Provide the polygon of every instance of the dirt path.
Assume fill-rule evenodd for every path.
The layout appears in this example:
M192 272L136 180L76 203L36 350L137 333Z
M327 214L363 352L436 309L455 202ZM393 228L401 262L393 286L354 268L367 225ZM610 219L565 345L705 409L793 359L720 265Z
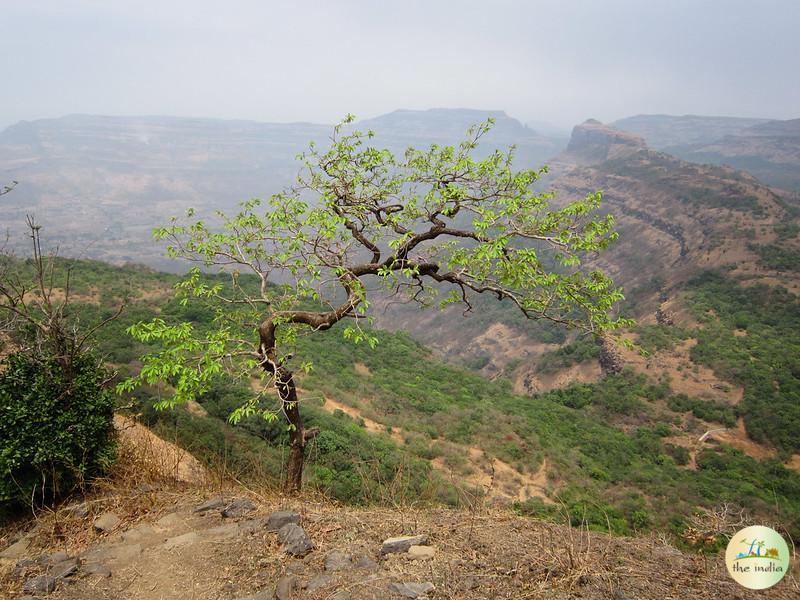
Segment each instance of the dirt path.
M0 559L0 598L20 598L23 585L36 577L74 565L70 575L56 580L52 600L268 600L276 597L298 600L403 600L397 586L429 584L434 590L425 597L455 600L531 598L602 600L608 599L739 598L741 589L729 578L720 554L705 558L683 553L655 537L636 539L608 536L526 518L501 510L481 510L356 508L317 502L309 498L243 497L241 489L228 491L214 508L198 513L200 503L215 496L194 490L167 489L148 494L147 502L127 503L130 512L119 511L120 523L108 533L96 533L94 519L107 509L108 497L89 500L90 514L80 517L61 513L40 519L28 533L32 545L15 559ZM279 510L290 510L314 546L302 558L289 555L274 531L270 531L269 517ZM430 557L416 560L408 553L381 554L384 539L402 535L425 535ZM767 600L798 598L797 567L776 587L758 594ZM221 510L237 498L248 503L245 512L225 518ZM67 539L49 538L54 522L71 534ZM46 566L61 551L56 566Z

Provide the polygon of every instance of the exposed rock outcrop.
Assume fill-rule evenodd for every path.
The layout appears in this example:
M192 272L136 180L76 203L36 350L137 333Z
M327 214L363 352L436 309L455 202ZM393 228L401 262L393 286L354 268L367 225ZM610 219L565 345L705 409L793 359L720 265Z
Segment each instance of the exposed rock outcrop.
M644 140L639 136L613 128L594 119L590 119L574 127L571 138L565 154L573 161L582 165L589 165L598 164L612 159L625 157L646 148Z

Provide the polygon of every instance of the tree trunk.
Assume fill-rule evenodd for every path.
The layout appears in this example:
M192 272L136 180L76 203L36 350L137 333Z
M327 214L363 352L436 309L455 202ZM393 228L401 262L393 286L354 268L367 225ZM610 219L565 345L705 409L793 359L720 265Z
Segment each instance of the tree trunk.
M293 373L281 365L277 371L276 376L278 393L282 403L284 412L290 425L290 448L287 463L287 473L284 485L284 491L289 494L295 494L300 492L302 487L302 478L304 466L305 448L308 441L314 438L319 432L319 428L316 427L305 429L299 408L296 387L293 380Z
M315 437L319 432L319 427L313 427L305 430L299 407L296 388L293 377L293 372L278 363L275 347L275 323L270 320L262 324L260 331L262 359L262 368L274 375L277 389L284 413L289 423L290 431L290 448L287 463L287 472L284 484L284 491L289 494L295 494L301 491L304 465L305 449L307 442Z

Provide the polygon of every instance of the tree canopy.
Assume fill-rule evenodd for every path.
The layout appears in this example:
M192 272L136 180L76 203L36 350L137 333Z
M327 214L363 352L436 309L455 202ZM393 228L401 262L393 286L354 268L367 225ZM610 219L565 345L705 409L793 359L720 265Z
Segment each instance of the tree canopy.
M476 150L493 121L473 127L458 146L433 145L424 150L409 148L402 157L371 145L374 133L353 130L351 115L336 127L327 150L312 145L299 157L302 166L295 185L264 200L244 201L234 216L218 213L213 223L194 219L194 211L155 232L156 239L168 241L168 255L196 263L177 288L185 303L203 301L213 307L213 322L205 327L156 319L132 327L129 332L142 341L160 340L163 349L144 358L140 374L119 386L123 392L143 383L169 383L174 393L160 404L165 407L196 398L221 374L248 378L259 367L263 373L264 387L231 415L233 421L257 412L272 420L284 413L300 450L315 432L303 432L292 369L314 367L291 356L293 342L299 335L325 330L346 319L342 334L355 342L378 343L361 324L369 318L371 304L377 296L427 306L459 305L470 312L474 296L484 293L510 305L530 320L546 319L598 335L627 323L614 315L613 305L624 297L606 274L583 267L585 258L605 249L616 237L612 215L599 215L600 192L553 208L554 193L535 191L534 186L547 169L513 169L513 148L478 158ZM203 275L210 268L227 273L227 283Z

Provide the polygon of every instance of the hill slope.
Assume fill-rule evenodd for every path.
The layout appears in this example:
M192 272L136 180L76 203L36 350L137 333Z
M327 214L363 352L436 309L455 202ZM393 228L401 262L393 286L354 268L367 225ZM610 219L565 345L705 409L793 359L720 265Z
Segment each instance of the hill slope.
M401 510L344 508L308 499L266 497L233 488L224 489L222 506L197 513L203 500L219 498L219 491L166 488L160 491L115 490L116 494L84 503L78 517L68 509L42 519L24 538L24 545L14 558L0 559L0 590L10 596L39 573L54 573L77 561L75 573L57 581L57 590L47 597L64 600L147 599L233 599L304 598L313 599L486 598L545 597L549 598L636 599L735 597L742 591L727 575L721 558L685 554L660 540L616 538L493 511L463 511L406 506ZM267 523L276 510L292 510L314 547L300 559L287 554ZM422 535L430 558L413 559L408 552L381 554L383 540L400 535ZM791 573L778 586L759 594L763 598L786 599L796 597L799 585ZM91 524L100 514L117 516L121 522L108 532L97 532ZM227 519L219 513L225 504L238 499L245 508ZM54 545L52 536L56 529L69 535ZM428 595L411 595L414 586L431 590ZM56 564L50 568L35 561L39 557Z

